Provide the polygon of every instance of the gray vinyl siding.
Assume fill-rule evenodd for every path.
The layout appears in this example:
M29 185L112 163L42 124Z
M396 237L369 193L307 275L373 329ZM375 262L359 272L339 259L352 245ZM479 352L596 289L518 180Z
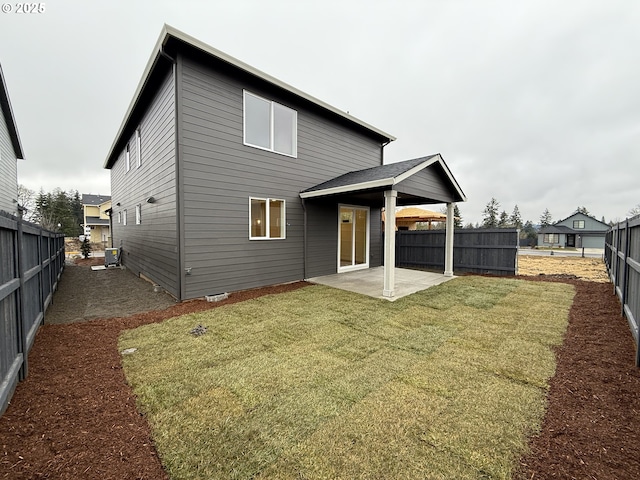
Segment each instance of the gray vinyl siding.
M184 268L191 268L191 274L185 277L185 298L298 280L304 277L303 250L303 212L298 192L346 172L380 165L380 142L322 117L306 106L255 85L249 86L239 80L185 57L181 57L181 118L180 141L184 223ZM243 145L243 87L251 92L297 110L298 130L297 159ZM286 240L249 240L249 197L284 199L286 203ZM327 251L337 248L337 207L333 206L334 237L325 239ZM334 273L337 265L336 254L331 259L330 265Z
M399 183L395 188L401 193L429 198L433 195L431 198L452 202L456 200L452 195L442 173L432 168L427 168Z
M307 278L333 274L337 272L338 242L338 206L336 202L318 201L307 201L306 204L308 220L307 221L307 231L308 235L307 248Z
M0 109L0 209L12 214L17 214L16 204L12 201L17 199L17 158L13 149L6 120Z
M307 200L306 204L307 212L307 231L308 235L307 244L307 278L333 274L337 273L338 255L337 251L338 223L338 203L330 200ZM381 208L374 206L370 206L370 226L369 267L376 267L382 265L383 255L383 240L381 218ZM345 204L360 206L369 206L363 202L347 200Z
M123 248L123 264L137 274L142 274L161 285L173 295L179 298L177 222L176 208L175 115L175 86L173 74L169 72L140 122L142 164L137 168L137 144L134 130L129 138L131 170L126 171L124 149L111 170L113 221L113 246ZM127 225L118 222L118 213L123 214L127 209ZM136 207L141 204L141 225L136 225ZM155 200L154 204L145 202L151 195Z

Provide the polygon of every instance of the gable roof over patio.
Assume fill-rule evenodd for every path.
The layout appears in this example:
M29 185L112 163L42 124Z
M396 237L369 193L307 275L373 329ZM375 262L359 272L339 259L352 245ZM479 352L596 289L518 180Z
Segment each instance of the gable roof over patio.
M445 259L445 276L453 276L453 207L456 202L466 201L466 197L440 154L436 154L409 160L346 173L305 190L300 193L302 200L318 198L347 197L365 200L369 203L383 205L388 216L385 226L384 249L384 280L383 297L394 297L395 279L395 213L397 204L409 205L447 203Z
M382 198L379 193L392 189L398 191L398 199L401 204L409 205L443 203L466 201L466 197L440 154L432 155L347 173L314 186L301 192L299 197L306 199L331 196L335 195L354 194L371 199Z

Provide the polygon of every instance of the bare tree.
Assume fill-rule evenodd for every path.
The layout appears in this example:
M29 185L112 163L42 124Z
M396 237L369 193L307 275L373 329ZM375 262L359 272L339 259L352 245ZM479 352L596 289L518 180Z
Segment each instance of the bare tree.
M634 207L629 210L628 215L629 217L633 217L637 215L640 215L640 203Z
M35 195L35 191L32 190L21 184L17 186L18 188L17 196L18 204L23 210L23 218L28 221L34 221L36 213Z

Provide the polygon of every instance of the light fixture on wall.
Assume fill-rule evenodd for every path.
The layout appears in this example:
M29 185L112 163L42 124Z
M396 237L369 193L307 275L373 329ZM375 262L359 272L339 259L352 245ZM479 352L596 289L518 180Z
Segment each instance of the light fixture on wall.
M156 199L152 196L151 196L146 199L146 203L150 203L151 204L156 202Z

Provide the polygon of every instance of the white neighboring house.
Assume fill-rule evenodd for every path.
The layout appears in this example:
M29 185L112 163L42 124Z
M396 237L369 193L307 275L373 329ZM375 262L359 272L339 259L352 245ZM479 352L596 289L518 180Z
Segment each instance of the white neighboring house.
M18 202L17 195L17 159L24 159L24 155L11 105L5 79L0 65L0 209L11 214L16 215Z
M92 243L102 243L106 246L110 241L110 218L107 211L111 209L111 196L104 195L82 194L83 216L83 222L84 234Z

